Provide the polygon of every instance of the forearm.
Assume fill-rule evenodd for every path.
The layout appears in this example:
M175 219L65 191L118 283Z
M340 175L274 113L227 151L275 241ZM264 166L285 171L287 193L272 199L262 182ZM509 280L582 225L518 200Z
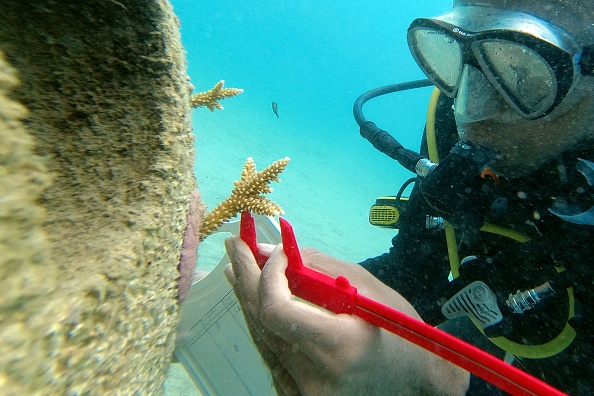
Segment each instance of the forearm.
M369 349L367 359L362 359L357 365L349 367L346 372L337 371L329 383L334 383L333 387L334 391L315 394L336 394L357 396L363 394L384 395L388 396L397 395L410 395L425 396L429 395L450 396L461 396L466 394L469 384L470 376L468 372L449 362L415 345L408 343L402 345L402 339L390 333L387 333L381 349Z
M421 393L427 395L431 394L440 395L465 395L469 386L470 376L468 372L457 366L437 356L432 354L433 355L429 363L428 371L429 373L427 387L427 389Z
M403 345L399 339L395 342L385 342L395 349L387 355L393 359L386 365L392 367L390 380L384 378L383 383L385 389L373 394L394 394L393 390L397 390L396 394L409 395L465 395L469 385L470 375L467 371L414 344L407 342ZM399 337L390 333L386 332L384 337ZM382 372L379 367L377 372ZM387 390L392 389L392 393Z
M470 376L468 372L419 346L412 343L386 330L368 324L369 329L373 328L377 335L373 338L374 342L363 347L364 343L351 343L348 349L352 355L361 357L344 371L335 366L336 378L342 378L339 394L344 395L373 394L378 395L465 395L469 386ZM403 313L420 320L413 308L394 293L390 297L382 292L382 297L377 298L386 305L396 307ZM354 360L345 359L346 362Z

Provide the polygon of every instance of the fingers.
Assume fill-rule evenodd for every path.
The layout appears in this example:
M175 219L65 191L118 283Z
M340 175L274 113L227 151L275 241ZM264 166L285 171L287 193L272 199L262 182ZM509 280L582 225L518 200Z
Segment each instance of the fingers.
M260 253L268 257L269 257L276 246L276 245L264 243L258 243L258 248Z
M287 280L285 273L288 263L286 255L284 253L282 244L278 244L271 254L265 266L261 276L261 298L265 297L267 302L284 301L292 301L292 295L289 289Z
M239 237L232 237L225 240L225 245L229 256L231 260L231 266L225 268L225 276L232 285L235 293L242 308L242 312L255 343L259 348L262 341L262 326L259 320L260 303L259 294L259 285L260 271L254 257L249 248ZM264 356L266 351L261 351Z
M225 244L227 251L232 263L234 262L239 265L243 265L250 261L246 251L241 247L243 241L237 237L233 237L225 239ZM232 265L225 268L224 272L227 280L233 287L235 285L236 279L233 271L233 267ZM258 244L259 251L264 255L270 256L276 245L266 244ZM238 251L241 251L243 253L241 256L237 255Z
M227 280L232 287L235 285L236 280L235 276L233 272L232 265L230 264L224 268L224 274Z
M248 329L257 348L271 372L275 387L279 395L299 395L300 393L294 378L295 367L310 367L302 356L293 352L293 347L261 324L260 317L259 287L260 271L248 246L239 237L232 237L225 241L226 248L232 264L224 269L225 275L227 279L234 288L235 293L242 308ZM274 250L274 245L259 245L260 252L269 254ZM287 366L292 367L292 373L288 371Z
M303 380L316 374L312 369L312 362L294 346L277 336L267 329L263 327L261 332L263 341L258 347L259 350L270 370L278 393L289 395L300 394L297 382L301 383ZM281 393L280 388L284 391Z
M310 247L302 250L302 255L304 264L311 268L329 275L335 278L340 275L347 277L352 284L357 279L365 274L367 271L359 265L340 260Z
M307 248L302 251L304 264L317 271L325 273L335 278L340 275L346 277L352 285L358 289L358 293L399 310L418 319L421 319L416 312L408 302L398 293L380 281L360 265L343 261L311 248Z
M295 300L290 291L285 273L287 266L287 259L280 245L273 252L262 272L260 282L261 320L265 326L288 343L299 347L300 351L314 360L327 359L344 340L345 333L351 333L350 338L366 326L363 321L358 318L347 315L334 315L302 301Z
M286 390L290 395L295 390L287 378L292 378L301 386L310 383L315 383L318 378L338 375L353 361L352 352L362 348L369 344L365 340L374 337L376 332L365 322L359 318L348 315L334 315L308 303L295 299L291 293L285 273L288 263L281 244L274 249L261 272L248 246L239 237L226 239L226 247L232 262L232 270L227 270L226 276L232 281L253 339L275 378L275 386ZM279 366L278 361L283 369L273 369Z
M259 296L258 285L260 274L260 270L251 251L246 243L238 237L234 236L226 239L225 244L226 249L231 261L232 272L225 271L226 278L231 281L229 277L232 275L234 289L240 300L252 301Z
M283 345L281 340L261 326L259 322L252 321L247 323L249 331L259 352L270 371L274 384L276 390L279 395L298 395L299 391L292 374L288 371L283 362L279 359L278 355L284 355L289 347L288 344Z

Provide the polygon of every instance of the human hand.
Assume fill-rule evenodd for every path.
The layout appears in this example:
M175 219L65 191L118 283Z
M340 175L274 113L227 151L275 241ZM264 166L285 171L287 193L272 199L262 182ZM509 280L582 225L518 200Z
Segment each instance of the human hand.
M225 271L228 280L233 285L254 342L271 371L278 395L303 395L418 394L464 394L469 379L466 372L400 337L374 326L355 316L331 313L292 297L285 274L287 259L281 246L259 245L261 252L271 256L261 272L247 245L238 236L226 239L226 248L232 263ZM301 254L305 265L334 277L344 275L359 293L419 319L415 310L403 297L382 283L360 266L344 262L312 249L304 249Z

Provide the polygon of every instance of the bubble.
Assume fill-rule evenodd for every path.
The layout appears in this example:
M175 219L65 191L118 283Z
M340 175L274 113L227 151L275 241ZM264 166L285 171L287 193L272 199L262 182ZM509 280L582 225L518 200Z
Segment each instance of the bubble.
M533 213L533 217L535 220L539 220L541 219L541 215L540 214L536 209Z

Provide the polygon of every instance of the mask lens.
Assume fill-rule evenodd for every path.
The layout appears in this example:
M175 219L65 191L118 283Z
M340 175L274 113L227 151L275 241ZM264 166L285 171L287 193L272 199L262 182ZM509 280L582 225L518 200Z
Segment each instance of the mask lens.
M411 49L424 73L446 94L452 96L455 92L462 68L462 52L460 46L453 38L435 30L429 29L416 29L413 34Z
M478 43L480 55L479 60L484 71L488 71L497 88L503 93L505 98L526 117L535 118L546 112L553 104L557 94L555 73L546 61L534 51L523 45L507 41L484 41Z

